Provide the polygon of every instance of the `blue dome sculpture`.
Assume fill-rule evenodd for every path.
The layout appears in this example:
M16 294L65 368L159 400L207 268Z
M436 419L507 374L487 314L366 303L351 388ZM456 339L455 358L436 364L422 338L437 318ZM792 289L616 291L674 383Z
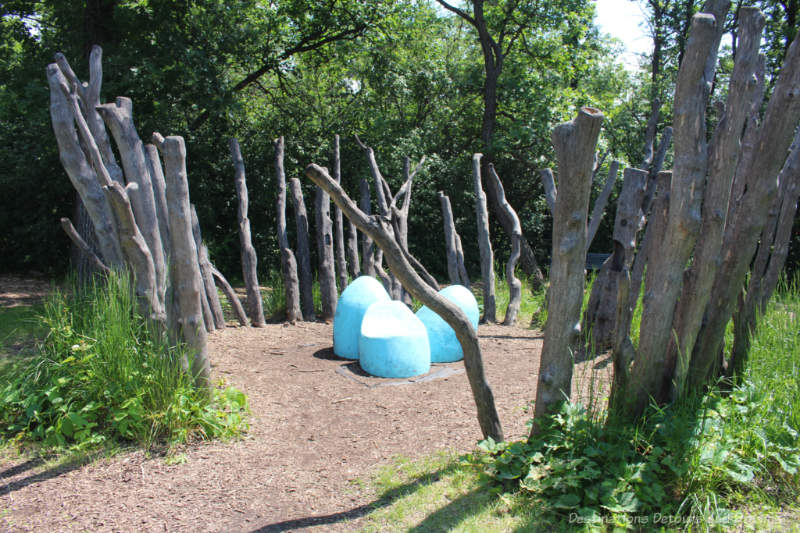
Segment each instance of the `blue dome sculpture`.
M348 359L359 359L359 338L363 316L369 306L376 302L389 302L391 298L381 283L372 277L366 276L360 276L348 285L339 297L334 318L333 329L333 350L337 356Z
M372 304L367 310L362 321L359 340L360 364L363 370L374 376L389 378L405 378L427 373L430 369L430 351L426 329L422 323L406 305L398 301L380 301Z
M425 326L427 330L430 345L431 363L455 362L463 359L463 351L454 331L441 317L425 305L417 311L416 315ZM441 290L439 294L456 304L467 316L473 326L477 330L479 315L478 303L470 290L461 285L451 285Z

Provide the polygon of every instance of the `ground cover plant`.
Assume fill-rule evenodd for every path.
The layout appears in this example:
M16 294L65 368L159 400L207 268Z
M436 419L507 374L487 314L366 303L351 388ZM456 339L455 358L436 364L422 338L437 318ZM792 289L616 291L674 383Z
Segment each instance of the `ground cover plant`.
M68 291L54 291L47 299L39 320L46 334L33 355L9 362L0 380L0 430L5 438L25 442L37 442L48 448L90 448L106 443L134 443L149 447L155 444L175 444L198 438L221 438L234 436L246 429L247 401L243 393L232 388L215 387L209 394L195 386L191 375L184 370L191 355L183 346L172 346L164 334L137 313L128 275L113 274L107 278L97 279L87 285L73 284Z

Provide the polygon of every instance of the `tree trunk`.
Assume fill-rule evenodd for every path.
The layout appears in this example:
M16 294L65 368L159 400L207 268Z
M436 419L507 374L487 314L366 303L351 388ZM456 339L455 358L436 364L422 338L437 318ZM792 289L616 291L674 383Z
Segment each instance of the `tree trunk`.
M263 327L265 323L261 293L257 277L257 256L251 240L250 222L248 216L248 194L245 176L245 168L238 141L232 138L229 142L229 147L233 162L235 183L238 200L238 217L242 267L247 294L247 304L252 327Z
M583 296L584 281L586 228L594 153L604 115L599 110L584 107L573 121L559 125L553 130L552 141L557 155L559 167L559 189L554 210L552 252L548 306L548 317L540 364L535 407L535 420L549 413L552 408L570 395L574 349L580 334L580 315ZM539 425L534 421L532 436L538 432Z
M348 221L347 253L350 278L355 279L361 275L361 265L358 248L358 234L356 226L352 222Z
M211 270L212 274L219 284L225 294L232 309L240 325L245 327L249 327L249 321L240 300L233 289L230 285L225 277L211 264Z
M107 275L111 273L111 270L103 263L80 235L74 227L71 221L68 218L64 217L60 219L61 225L66 234L80 251L85 255L89 262L95 270Z
M315 320L315 315L313 295L313 278L310 254L308 220L300 181L296 178L292 178L289 182L289 186L295 212L295 219L297 231L297 254L300 294L300 303L304 320L309 321Z
M454 330L464 352L464 363L477 408L480 427L485 438L490 437L499 442L503 440L503 433L494 403L493 394L484 374L481 352L476 332L466 316L457 306L440 295L417 275L403 251L379 218L371 217L360 211L322 167L311 164L306 169L306 175L316 184L326 190L336 204L340 206L346 216L358 226L361 231L369 235L385 253L390 266L410 293L442 317Z
M515 324L521 301L521 282L515 275L515 269L520 256L520 251L522 236L521 224L516 213L508 202L506 198L502 183L494 168L493 164L489 163L488 168L490 178L493 182L493 186L497 193L499 204L506 214L513 222L513 226L511 235L512 249L506 268L506 279L509 289L509 302L507 307L503 325L510 326Z
M471 286L465 264L464 253L461 239L458 233L455 233L456 245L457 267L459 275L460 284L468 288Z
M486 197L481 181L481 174L480 161L483 154L473 154L473 185L475 196L476 219L478 228L478 242L480 253L484 313L481 319L482 323L493 323L497 321L496 314L495 279L493 255L491 245Z
M595 202L590 219L587 232L586 245L586 253L588 253L594 238L604 215L604 211L616 181L619 164L617 161L612 161L606 182L603 189ZM637 206L637 213L638 215L639 206ZM616 300L616 290L614 296Z
M626 168L624 172L624 183L618 200L613 235L615 250L602 266L593 286L584 319L583 332L591 332L590 354L599 353L613 346L617 330L616 319L618 314L617 303L619 297L619 289L617 285L621 276L620 272L625 272L625 277L629 279L627 273L633 260L641 205L648 174L645 170Z
M203 242L198 218L194 204L191 204L191 214L192 232L196 248L198 252L198 262L204 286L204 295L208 305L208 310L211 314L213 328L206 328L210 331L213 329L225 329L225 324L224 315L215 284L213 279L212 268L207 248Z
M164 161L167 199L170 225L171 251L171 283L175 294L179 315L178 323L182 337L193 354L191 362L191 371L197 385L210 390L210 365L207 348L207 335L203 325L201 298L203 287L191 226L190 203L186 167L186 151L183 137L171 135L162 141L154 135L154 143L160 148Z
M318 274L320 286L321 316L323 320L332 320L334 315L337 302L337 293L334 266L334 256L332 228L332 222L330 216L330 200L327 194L318 186L315 197L315 218L316 226L318 259L319 263Z
M170 252L169 245L170 239L166 195L166 185L163 170L157 148L152 144L147 144L144 146L148 169L151 179L153 188L156 211L165 264L168 267Z
M551 216L554 212L557 195L557 191L553 171L549 168L540 170L540 175L545 193L545 197Z
M448 197L441 191L438 192L439 197L442 208L444 224L445 246L447 261L448 274L451 284L460 284L461 282L458 267L458 262L456 240L456 231L453 219L451 205Z
M728 210L731 188L739 153L741 136L749 110L763 99L757 83L753 83L760 62L759 57L760 37L765 21L759 9L746 7L740 11L739 46L731 79L726 109L711 139L708 155L708 173L705 186L702 211L702 223L697 244L694 250L692 266L684 277L684 295L677 304L673 327L677 335L672 335L665 362L665 373L669 378L663 387L662 399L669 393L674 400L682 395L689 367L690 359L709 299L719 263L726 222L724 217Z
M339 288L342 292L346 287L348 282L347 269L347 263L345 249L345 240L344 233L343 216L339 207L334 205L334 235L336 263L336 272ZM335 134L334 141L334 179L341 185L340 136Z
M648 258L648 281L654 280L653 293L646 293L642 317L638 355L631 370L630 389L624 395L628 403L623 409L626 415L638 417L648 404L651 397L659 394L663 373L666 351L669 343L675 307L680 292L682 273L689 259L700 228L702 191L707 169L705 117L706 100L704 70L706 62L716 41L716 24L713 15L701 13L694 17L685 58L680 67L675 91L674 126L675 157L670 198L670 208L664 240L660 244L658 254Z
M278 242L281 254L281 263L284 280L286 320L293 325L298 319L302 321L297 263L293 252L289 244L286 221L286 183L284 167L284 137L279 137L275 142L275 165L277 184L277 198L276 203Z

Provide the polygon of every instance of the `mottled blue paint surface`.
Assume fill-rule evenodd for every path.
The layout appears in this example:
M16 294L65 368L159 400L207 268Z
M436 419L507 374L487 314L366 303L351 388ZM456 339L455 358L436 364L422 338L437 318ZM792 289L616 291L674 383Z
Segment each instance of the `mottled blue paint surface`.
M333 331L334 344L333 349L335 354L340 357L350 359L359 359L359 338L363 316L369 306L376 302L389 302L391 298L381 283L372 277L366 276L361 276L348 285L339 297L334 318Z
M359 339L360 364L363 370L374 376L389 378L405 378L427 373L430 369L430 351L426 328L413 312L404 303L397 301L381 301L373 304L367 309L361 324L361 333Z
M463 359L463 351L454 331L441 317L425 305L417 311L416 315L426 327L430 345L431 363L455 362ZM440 294L455 304L466 314L472 325L477 330L479 315L478 303L470 290L461 285L451 285L441 290Z

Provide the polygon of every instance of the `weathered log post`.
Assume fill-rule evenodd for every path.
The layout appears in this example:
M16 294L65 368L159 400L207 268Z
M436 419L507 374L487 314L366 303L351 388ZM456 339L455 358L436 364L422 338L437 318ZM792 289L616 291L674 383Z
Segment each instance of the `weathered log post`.
M375 277L374 258L374 245L372 239L366 234L362 232L362 264L361 269L364 275ZM367 216L371 216L371 196L369 182L365 179L360 180L360 208Z
M337 302L337 293L334 266L334 251L333 246L332 223L330 216L330 199L323 189L317 187L315 197L315 209L316 235L318 258L318 276L320 287L321 317L324 320L331 320L334 315Z
M232 137L229 142L229 148L231 153L234 169L234 177L238 201L238 218L243 276L247 292L247 304L252 327L263 327L265 323L261 293L257 277L257 256L251 241L250 222L248 216L248 195L245 174L245 168L238 141Z
M69 218L63 217L60 220L62 228L67 235L76 246L88 259L94 269L99 272L105 275L109 275L111 271L102 261L80 235L74 227Z
M443 215L445 242L447 265L449 279L451 284L461 284L461 281L458 267L458 263L456 239L456 231L454 223L450 201L443 191L439 191L438 194L442 209Z
M124 262L114 217L109 201L102 189L102 183L86 157L81 147L75 127L75 119L68 96L69 88L66 78L57 64L53 63L47 66L47 77L50 90L50 115L55 136L58 144L60 161L74 187L77 191L92 221L102 257L105 264L112 268L120 267Z
M515 274L516 265L520 258L521 250L522 231L519 219L515 211L507 200L502 183L494 168L493 164L489 163L488 168L490 178L497 193L497 200L501 208L513 223L511 236L512 246L512 250L506 266L506 278L509 289L509 302L507 307L503 325L510 326L515 324L521 301L522 291L522 284Z
M625 168L623 186L618 200L613 235L615 246L613 253L603 264L594 282L584 318L583 331L591 334L590 351L593 355L612 347L617 329L616 320L618 313L616 308L619 296L618 282L622 272L628 272L632 263L635 249L641 203L645 190L648 172L644 170Z
M203 287L191 226L191 219L186 164L186 150L183 137L173 136L162 139L160 135L154 133L154 144L159 147L164 161L167 199L170 225L170 233L172 254L170 265L172 287L175 292L176 301L179 312L178 324L181 336L192 351L191 371L198 386L210 388L210 365L207 348L207 335L203 325L201 298ZM184 361L185 369L189 370L188 361Z
M550 168L545 168L540 171L540 175L545 193L545 197L551 216L554 212L557 195L557 189L555 184L555 180L553 172Z
M429 285L421 279L409 262L406 254L392 236L393 232L380 217L371 217L360 211L342 189L321 167L311 164L306 169L306 175L317 185L326 190L336 204L340 206L345 216L356 224L361 231L370 236L385 253L390 267L397 275L405 288L415 297L442 317L454 330L464 352L464 362L478 412L478 419L484 437L491 437L498 442L503 440L503 432L495 406L492 391L486 379L483 367L482 356L476 333L465 314L457 306L440 295Z
M166 196L166 185L163 170L157 148L152 144L149 143L144 146L148 169L151 179L153 188L156 211L158 222L158 228L160 233L165 263L168 269L170 251L169 244L170 240Z
M475 153L472 160L473 172L473 186L475 194L475 206L478 231L478 242L480 255L484 313L480 320L484 323L496 323L496 305L494 264L490 238L488 213L486 196L481 181L481 162L482 154Z
M167 280L166 265L158 222L154 191L143 144L135 128L133 120L132 101L128 98L118 97L115 104L98 105L97 110L111 131L119 151L125 177L128 184L135 183L138 187L127 189L137 225L144 238L153 260L156 275L157 289L157 296L162 305L165 300Z
M583 107L573 121L559 125L553 130L552 139L559 163L559 192L556 199L554 213L550 289L544 344L541 357L535 407L535 417L539 418L545 415L557 404L570 395L571 389L573 354L580 336L580 316L584 286L586 226L593 164L593 157L604 115L597 109ZM531 435L538 433L539 425L534 422Z
M289 243L286 222L286 183L284 165L284 139L282 136L275 140L275 167L277 183L277 193L276 204L278 240L281 256L281 262L284 279L286 320L293 325L298 319L302 321L302 314L300 308L300 297L297 262Z
M208 304L208 311L210 311L212 317L214 329L224 329L225 325L224 315L217 291L214 281L208 250L205 244L203 243L199 220L194 204L191 204L191 213L192 233L198 253L198 262L200 269L204 287L204 297Z
M345 242L343 216L339 207L334 205L334 225L333 229L335 246L336 268L336 273L339 289L343 291L346 287L348 282L347 263L345 247ZM340 138L338 134L334 136L334 143L333 156L334 160L333 167L334 178L341 186Z
M346 249L348 260L348 271L352 279L355 279L361 275L361 262L358 249L358 232L356 226L348 220L347 223L348 231Z
M313 277L311 265L309 238L309 224L300 181L296 178L292 178L289 182L289 187L294 208L297 233L297 256L300 292L300 304L304 321L315 321L315 313L313 295Z

